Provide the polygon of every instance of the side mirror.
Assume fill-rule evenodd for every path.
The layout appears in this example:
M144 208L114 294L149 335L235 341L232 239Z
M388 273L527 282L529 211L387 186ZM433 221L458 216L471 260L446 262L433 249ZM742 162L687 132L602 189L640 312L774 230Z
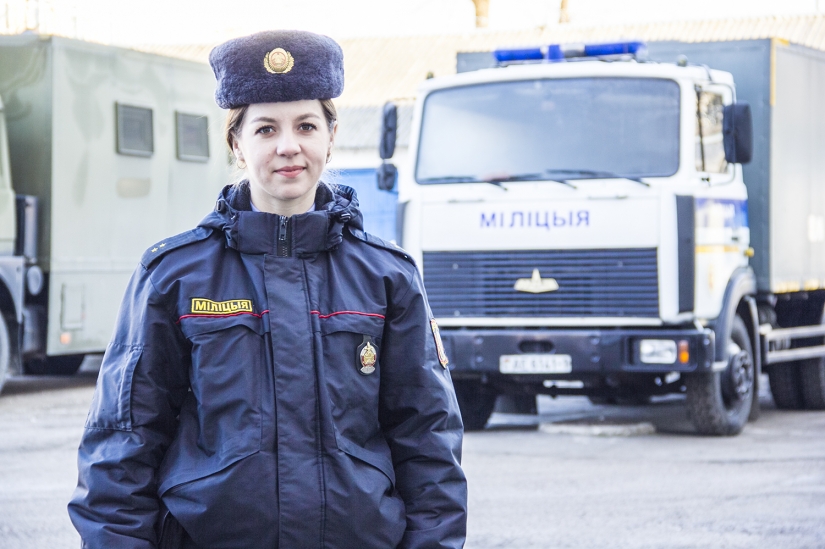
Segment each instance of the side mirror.
M390 163L382 163L376 171L377 185L380 190L390 191L395 187L398 171L394 165Z
M723 115L723 141L726 162L745 164L751 162L753 150L753 134L751 110L749 104L744 101L724 106Z
M379 155L382 160L390 159L393 156L396 144L397 128L397 106L391 102L387 102L383 107L379 149Z

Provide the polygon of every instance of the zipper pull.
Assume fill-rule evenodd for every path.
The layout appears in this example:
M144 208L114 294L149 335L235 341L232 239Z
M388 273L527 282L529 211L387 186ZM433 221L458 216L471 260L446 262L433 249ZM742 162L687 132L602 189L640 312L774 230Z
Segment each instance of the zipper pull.
M287 226L288 218L284 216L280 216L280 224L278 240L284 243L287 239Z

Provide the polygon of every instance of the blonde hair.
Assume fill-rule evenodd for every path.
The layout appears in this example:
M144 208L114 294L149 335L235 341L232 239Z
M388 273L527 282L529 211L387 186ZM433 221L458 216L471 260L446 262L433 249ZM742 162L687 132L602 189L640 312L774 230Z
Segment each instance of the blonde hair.
M237 168L237 160L234 155L234 143L240 131L248 109L250 105L243 105L239 107L233 108L228 111L224 131L225 139L232 157L232 162ZM332 132L337 120L337 109L331 99L323 99L318 101L320 101L324 116L328 126L329 131Z

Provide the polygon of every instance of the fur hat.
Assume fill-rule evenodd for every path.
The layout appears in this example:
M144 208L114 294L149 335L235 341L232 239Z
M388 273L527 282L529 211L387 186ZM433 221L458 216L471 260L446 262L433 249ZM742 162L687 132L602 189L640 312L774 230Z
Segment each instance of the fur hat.
M217 79L216 102L221 108L228 109L254 103L281 102L314 99L330 99L342 95L344 83L343 54L339 45L329 37L303 31L266 31L234 39L213 48L208 59Z

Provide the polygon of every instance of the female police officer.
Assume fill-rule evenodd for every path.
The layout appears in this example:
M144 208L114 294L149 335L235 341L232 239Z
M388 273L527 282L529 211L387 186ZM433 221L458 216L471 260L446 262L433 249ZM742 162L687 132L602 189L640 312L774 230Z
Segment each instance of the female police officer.
M265 32L224 43L209 56L218 81L216 97L220 107L229 108L228 141L249 180L224 188L214 211L193 230L156 244L146 252L130 282L102 368L79 451L79 483L68 510L86 548L323 548L462 547L466 520L466 483L459 464L462 427L443 349L416 267L404 252L364 232L354 192L345 186L333 191L319 180L333 143L336 115L328 99L339 96L344 85L341 48L329 38L303 32Z

